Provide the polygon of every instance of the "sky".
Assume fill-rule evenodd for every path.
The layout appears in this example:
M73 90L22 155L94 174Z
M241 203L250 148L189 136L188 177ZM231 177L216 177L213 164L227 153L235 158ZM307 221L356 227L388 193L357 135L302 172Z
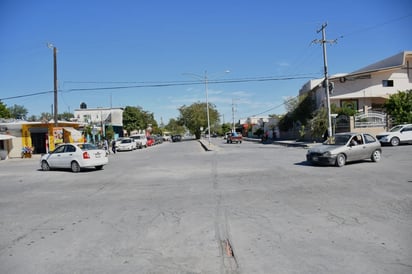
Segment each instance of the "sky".
M309 79L322 78L324 74L324 62L321 44L311 42L322 38L320 28L326 23L326 39L337 43L326 44L328 75L351 72L406 50L412 50L412 1L406 0L325 1L221 0L196 1L192 0L124 0L120 1L88 0L0 0L0 100L8 106L21 105L27 109L30 116L52 111L54 82L53 52L46 44L51 43L57 50L58 113L73 112L84 101L89 108L136 106L153 113L157 122L167 124L169 119L179 117L179 107L208 100L220 113L222 123L249 117L285 113L285 100L298 95L300 89Z

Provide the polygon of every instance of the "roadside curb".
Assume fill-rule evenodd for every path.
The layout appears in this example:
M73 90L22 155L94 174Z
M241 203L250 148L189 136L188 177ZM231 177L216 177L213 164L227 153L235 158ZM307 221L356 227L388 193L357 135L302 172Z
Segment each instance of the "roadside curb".
M201 139L199 140L198 140L201 145L205 151L215 151L217 150L216 146L215 146L212 144L208 145L207 143L208 142L202 139Z

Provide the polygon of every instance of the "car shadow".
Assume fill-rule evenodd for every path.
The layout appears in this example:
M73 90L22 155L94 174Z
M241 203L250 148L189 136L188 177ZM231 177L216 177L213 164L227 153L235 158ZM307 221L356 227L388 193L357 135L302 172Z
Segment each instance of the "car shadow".
M76 174L77 173L86 173L100 171L102 170L98 170L92 167L88 168L81 168L81 171L79 172L72 172L72 170L71 169L59 168L55 168L51 169L48 171L44 171L40 168L37 169L37 171L44 172L59 172L72 173ZM101 169L104 170L104 169L105 168Z
M317 164L310 163L307 161L303 161L299 162L293 164L295 165L301 166L318 167L336 167L335 165ZM363 163L376 163L371 160L364 159L366 160L353 161L346 163L345 162L345 166L349 166L358 164Z

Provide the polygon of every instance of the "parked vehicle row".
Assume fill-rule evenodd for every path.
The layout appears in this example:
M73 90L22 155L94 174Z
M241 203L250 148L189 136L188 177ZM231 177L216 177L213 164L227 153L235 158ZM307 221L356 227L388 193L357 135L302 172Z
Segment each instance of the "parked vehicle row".
M163 140L163 136L157 135L146 136L145 134L136 134L138 135L133 135L129 137L122 137L117 139L116 141L115 148L116 146L116 151L132 151L132 150L145 148L159 144L163 143L164 139Z
M129 137L134 140L136 143L136 147L140 149L142 148L146 148L147 146L147 139L145 134L136 134L138 135L133 135Z

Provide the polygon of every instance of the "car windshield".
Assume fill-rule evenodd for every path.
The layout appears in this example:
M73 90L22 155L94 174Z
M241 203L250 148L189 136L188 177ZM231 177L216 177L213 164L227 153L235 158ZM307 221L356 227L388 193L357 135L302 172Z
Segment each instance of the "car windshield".
M78 147L83 150L92 150L99 149L93 144L87 143L83 143L81 144L77 144Z
M326 141L322 144L327 145L344 145L348 142L351 137L351 135L347 134L349 135L336 135L329 140Z
M400 126L396 126L392 128L391 127L390 132L398 132L399 131L404 127Z
M120 142L122 143L131 143L131 139L125 139Z

